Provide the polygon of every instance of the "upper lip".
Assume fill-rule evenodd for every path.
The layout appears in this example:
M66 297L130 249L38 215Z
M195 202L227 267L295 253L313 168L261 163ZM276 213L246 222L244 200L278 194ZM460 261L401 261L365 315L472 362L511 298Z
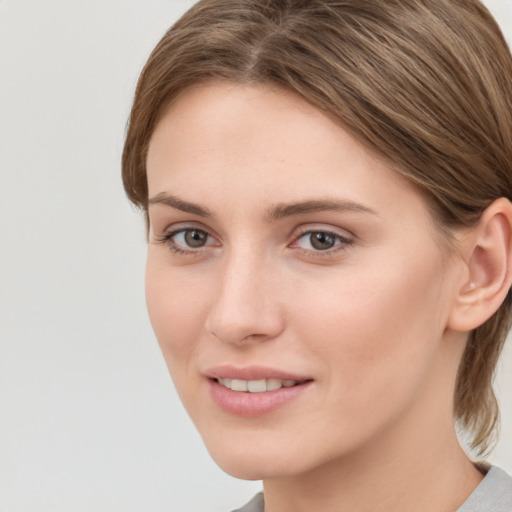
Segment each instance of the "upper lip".
M237 379L250 381L251 380L271 379L290 380L301 382L301 381L312 380L311 378L306 376L292 373L275 368L260 366L256 366L238 367L230 365L222 365L211 368L203 373L209 378L216 379Z

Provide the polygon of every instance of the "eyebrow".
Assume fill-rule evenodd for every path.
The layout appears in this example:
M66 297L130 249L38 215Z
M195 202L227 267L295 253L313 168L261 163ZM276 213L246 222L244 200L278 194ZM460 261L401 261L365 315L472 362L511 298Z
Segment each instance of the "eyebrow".
M295 203L280 203L271 208L267 213L267 219L271 222L282 218L304 214L328 211L336 212L349 211L353 211L373 214L378 215L374 209L359 203L345 200L341 201L336 199L327 198L325 199L316 199L303 201Z
M213 218L214 214L207 208L181 199L175 196L169 195L165 193L160 193L155 196L149 199L148 204L162 204L184 212L190 213L201 217L208 218Z
M377 211L365 205L351 201L345 200L339 200L331 198L315 199L291 203L279 203L268 209L265 216L268 222L276 221L283 218L301 215L311 213L330 211L334 212L353 211L378 215ZM149 199L148 204L162 204L178 210L200 216L206 218L214 218L215 216L212 211L203 206L183 200L175 196L169 195L165 193L160 193Z

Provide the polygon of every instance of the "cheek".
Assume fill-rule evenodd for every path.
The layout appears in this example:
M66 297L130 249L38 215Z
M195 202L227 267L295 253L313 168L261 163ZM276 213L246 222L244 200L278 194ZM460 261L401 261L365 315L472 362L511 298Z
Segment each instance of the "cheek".
M442 268L440 259L434 257L418 260L414 265L407 260L395 259L392 266L383 265L363 266L364 270L344 272L321 287L323 293L304 289L301 294L304 298L314 293L317 299L304 301L303 310L298 311L297 318L309 321L298 320L298 330L310 341L311 356L322 362L328 376L328 385L337 393L331 393L350 407L360 408L361 404L371 402L378 405L379 398L387 401L389 396L403 397L409 390L404 389L404 380L419 385L431 367L443 333L443 321Z
M205 281L174 268L166 264L158 254L154 255L149 250L146 268L146 302L151 323L167 363L174 377L175 371L186 369L186 362L190 360L197 349L197 345L203 331L207 307L205 303Z

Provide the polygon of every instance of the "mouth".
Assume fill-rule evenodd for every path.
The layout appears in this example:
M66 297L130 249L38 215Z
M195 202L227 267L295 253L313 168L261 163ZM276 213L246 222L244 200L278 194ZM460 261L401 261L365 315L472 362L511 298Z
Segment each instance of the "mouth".
M223 366L211 370L206 374L211 397L216 405L223 411L231 415L253 418L259 416L263 416L294 402L302 396L309 396L314 384L314 380L308 377L296 375L274 369L261 367L237 368L230 366Z
M233 391L249 393L261 393L271 391L276 391L282 388L291 388L307 382L307 380L297 380L273 378L253 380L249 380L226 378L217 378L212 379L222 386Z

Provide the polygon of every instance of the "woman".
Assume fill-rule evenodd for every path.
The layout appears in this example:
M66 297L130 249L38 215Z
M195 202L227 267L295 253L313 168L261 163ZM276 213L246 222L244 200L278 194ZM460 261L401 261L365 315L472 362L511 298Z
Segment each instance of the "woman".
M178 392L213 458L226 472L243 479L263 479L265 491L240 510L276 512L311 510L511 511L512 481L502 470L473 461L459 444L455 424L465 431L477 456L489 448L498 418L491 380L510 323L512 258L512 58L495 21L477 0L202 0L183 16L157 45L140 76L123 154L123 178L128 197L146 213L149 240L146 287L150 318Z

